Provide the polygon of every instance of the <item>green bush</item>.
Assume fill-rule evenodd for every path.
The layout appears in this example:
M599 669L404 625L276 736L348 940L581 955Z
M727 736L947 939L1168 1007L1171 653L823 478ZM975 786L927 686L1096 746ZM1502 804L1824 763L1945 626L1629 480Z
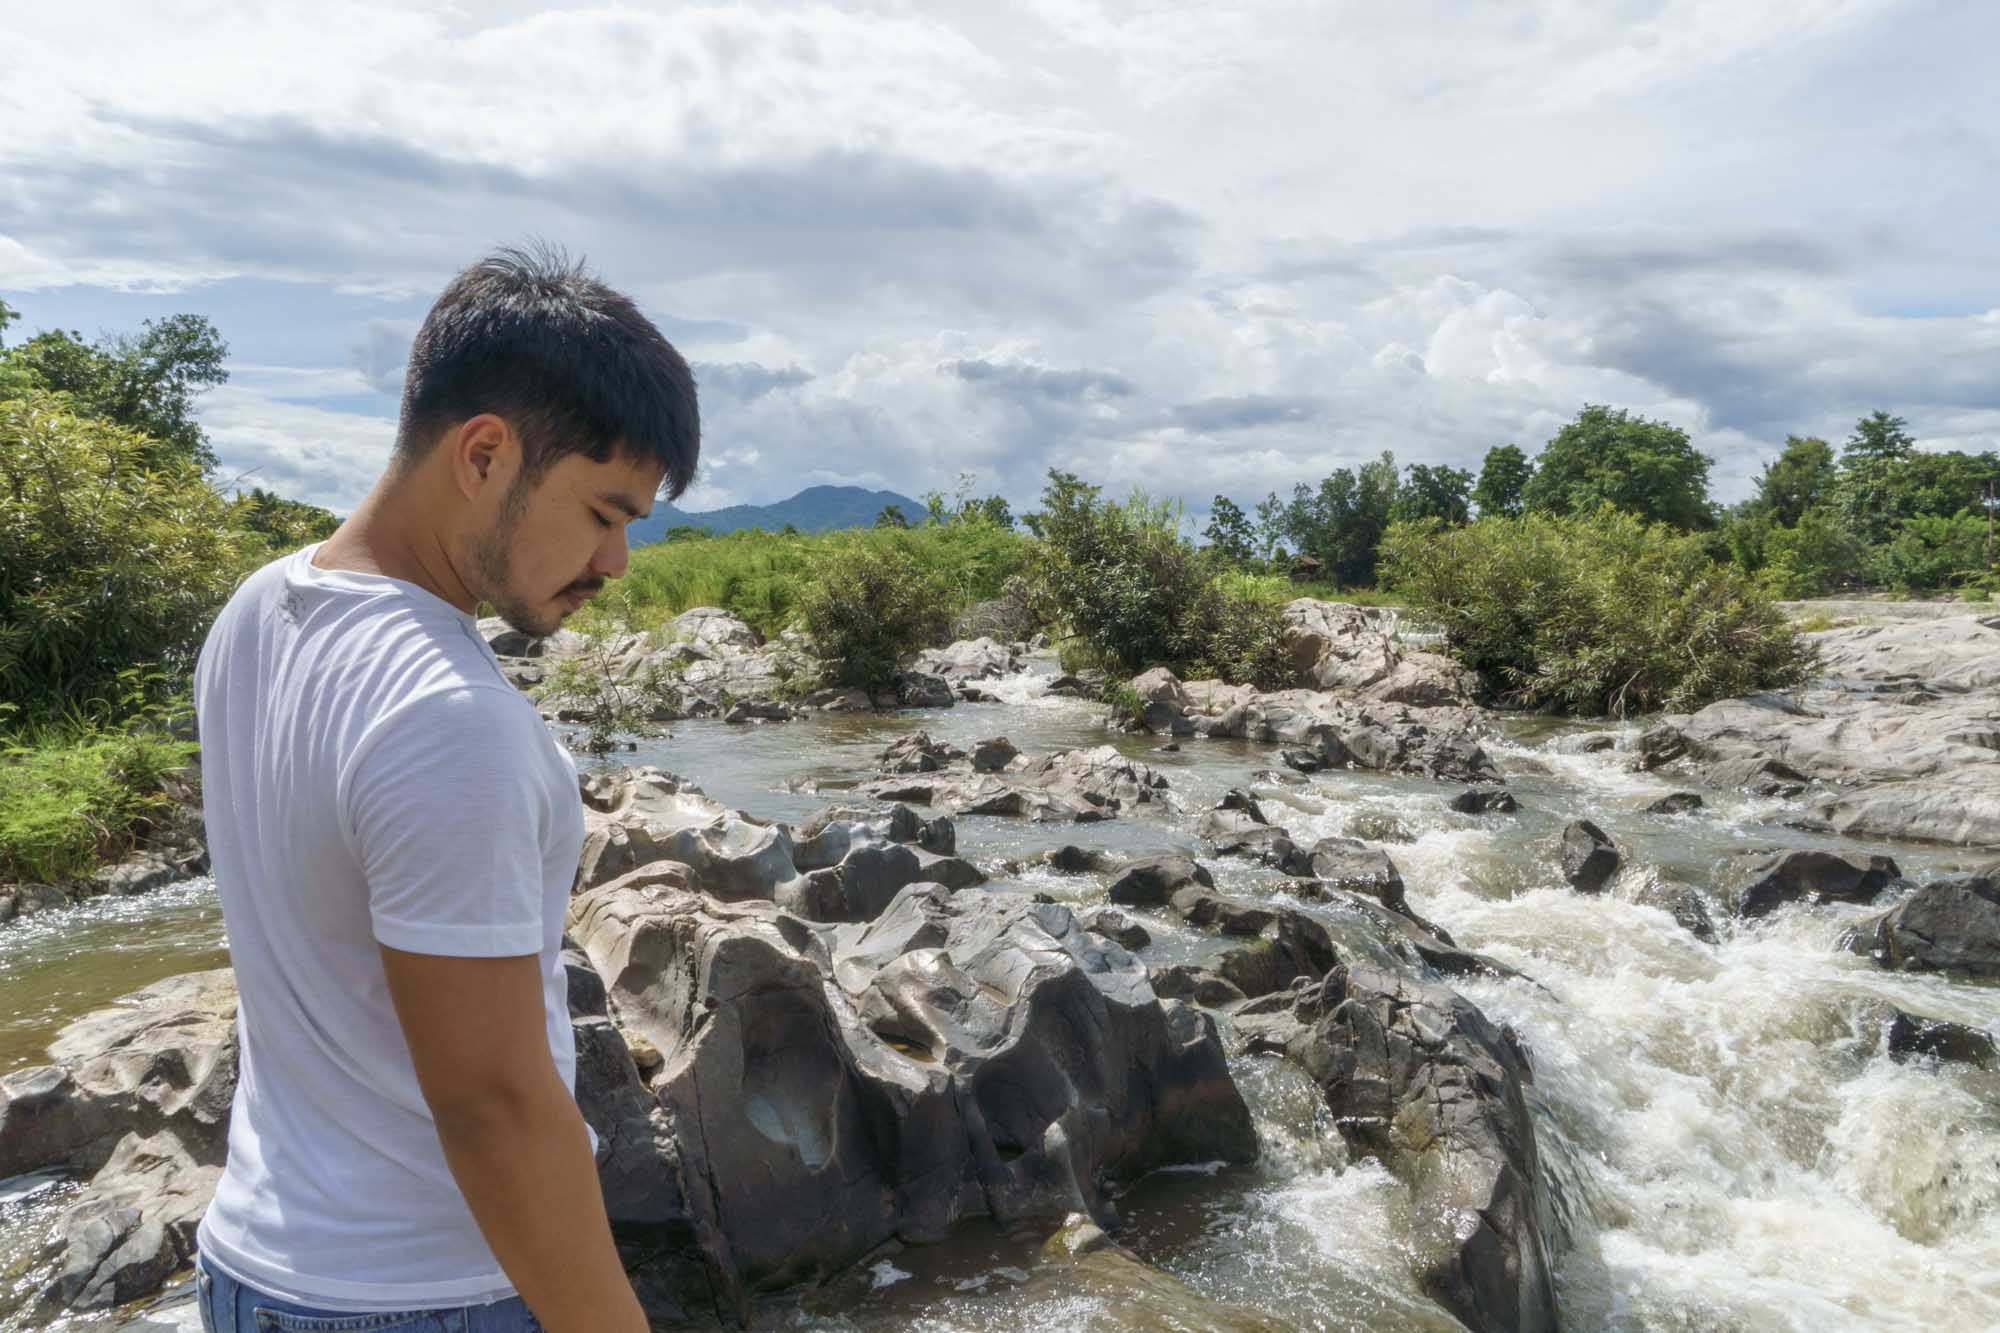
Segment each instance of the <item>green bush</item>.
M1273 583L1240 575L1223 576L1180 533L1178 512L1139 493L1124 504L1100 501L1097 488L1056 470L1043 496L1043 508L1032 520L1039 538L1025 567L1031 602L1039 618L1080 639L1091 657L1127 671L1167 664L1189 678L1209 676L1266 686L1288 683L1294 672Z
M904 658L947 637L961 597L939 570L926 568L895 545L868 541L859 532L824 544L814 556L796 601L797 621L839 684L872 688L892 681Z
M161 791L161 776L186 764L196 747L191 743L171 739L148 717L123 730L87 726L26 732L0 750L0 880L54 883L86 872L99 860L128 848L137 832L169 804Z
M1883 583L1900 592L1933 591L1975 581L1984 575L1988 523L1984 515L1962 513L1953 517L1917 516L1900 520L1886 545L1876 548L1873 571Z
M1860 584L1870 553L1844 521L1827 510L1815 509L1804 512L1795 526L1768 528L1763 536L1761 583L1776 596L1797 599L1818 597Z
M39 391L0 402L0 701L12 706L15 723L51 719L68 711L106 720L117 713L118 672L140 664L170 683L185 677L211 620L245 570L245 543L230 521L230 507L191 462L167 458L146 462L152 443L135 432L75 414L62 396Z
M1657 709L1687 710L1759 690L1801 685L1812 667L1815 653L1747 574L1709 558L1699 539L1604 507L1586 518L1531 513L1519 519L1489 518L1463 528L1445 530L1433 522L1396 526L1384 543L1388 579L1444 630L1448 650L1485 678L1498 695L1522 706L1583 714L1620 716Z

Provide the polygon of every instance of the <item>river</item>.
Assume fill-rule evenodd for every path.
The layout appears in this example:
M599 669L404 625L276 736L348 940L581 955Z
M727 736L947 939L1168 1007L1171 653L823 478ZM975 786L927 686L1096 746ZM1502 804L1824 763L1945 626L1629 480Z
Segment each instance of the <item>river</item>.
M1539 1147L1570 1232L1557 1283L1568 1326L1578 1329L1991 1329L2000 1326L2000 1072L1889 1060L1879 1035L1890 1007L2000 1031L2000 988L1884 971L1833 946L1869 908L1802 905L1740 928L1718 916L1719 944L1705 945L1633 896L1647 876L1712 883L1723 860L1740 849L1858 844L1786 828L1784 802L1715 793L1692 815L1644 813L1672 785L1630 768L1639 728L1502 719L1490 751L1522 805L1518 814L1466 816L1445 807L1453 788L1421 780L1341 771L1274 780L1272 749L1247 743L1107 734L1101 707L1046 695L1044 674L999 683L1004 702L883 716L823 715L772 727L685 721L618 760L652 763L696 779L712 797L767 819L803 820L873 770L881 747L918 726L956 744L1003 734L1028 754L1109 742L1166 774L1180 808L1083 827L961 817L958 852L989 870L1066 842L1127 852L1193 846L1192 821L1231 787L1250 787L1300 843L1337 834L1379 842L1401 866L1412 906L1458 938L1541 982L1457 981L1492 1018L1513 1024L1532 1056ZM1157 1174L1121 1200L1125 1245L1208 1296L1239 1303L1301 1329L1450 1329L1456 1324L1415 1289L1402 1254L1402 1188L1376 1164L1349 1161L1314 1088L1279 1060L1236 1054L1232 1066L1258 1118L1263 1160L1248 1169ZM198 881L149 898L93 902L0 930L0 1037L7 1071L31 1064L60 1023L156 978L225 961L213 889ZM1049 1330L1122 1325L1101 1298L1036 1271L1045 1229L972 1224L941 1245L903 1251L835 1289L767 1306L760 1325L821 1330ZM0 1189L0 1259L18 1292L34 1276L32 1260L71 1185L20 1180ZM1626 867L1604 897L1579 896L1562 881L1554 845L1565 823L1591 818L1623 849ZM1225 943L1163 914L1138 913L1154 939L1148 961L1213 961ZM1034 869L995 877L985 891L1031 890L1082 903L1102 894L1099 879ZM1918 881L1983 859L1961 849L1869 844ZM1224 892L1268 897L1276 872L1229 860L1209 862ZM23 1312L11 1327L45 1327Z

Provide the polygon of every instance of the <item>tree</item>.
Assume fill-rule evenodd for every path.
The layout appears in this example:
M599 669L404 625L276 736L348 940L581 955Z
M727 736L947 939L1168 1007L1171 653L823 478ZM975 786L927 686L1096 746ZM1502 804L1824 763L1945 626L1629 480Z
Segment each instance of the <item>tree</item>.
M42 389L70 394L80 411L144 433L154 442L145 453L149 464L184 459L207 473L214 468L216 459L192 412L198 394L227 380L227 345L206 317L184 314L146 321L139 335L112 335L87 345L76 332L43 331L4 354L8 363Z
M1522 494L1534 471L1534 466L1517 446L1511 443L1492 447L1486 454L1477 483L1471 493L1471 500L1477 507L1480 517L1517 517L1522 511Z
M1274 490L1257 504L1255 521L1258 544L1258 554L1265 564L1270 565L1283 553L1287 532L1287 506Z
M877 528L907 528L911 525L898 504L891 503L885 506L875 519L873 526Z
M1203 534L1212 549L1231 564L1242 565L1250 563L1256 556L1256 535L1250 519L1234 501L1225 496L1218 495L1212 500L1210 521Z
M1753 504L1773 522L1784 527L1795 526L1807 511L1819 507L1832 499L1839 477L1832 447L1821 438L1789 436L1778 459L1766 464L1759 477Z
M1877 410L1859 421L1843 448L1842 463L1851 467L1860 459L1887 464L1902 460L1914 452L1915 440L1906 430L1907 422L1902 418Z
M968 512L980 520L1001 528L1012 530L1016 524L1009 502L1002 496L995 494L975 502Z
M1374 581L1377 549L1400 493L1399 473L1392 454L1386 451L1378 459L1352 471L1337 468L1314 490L1301 483L1295 486L1292 501L1284 510L1284 534L1298 552L1319 559L1327 574L1343 586L1366 585Z
M2 299L0 299L0 346L4 346L4 336L6 328L17 320L20 315Z
M1525 508L1563 515L1589 515L1607 503L1620 511L1688 530L1708 528L1715 520L1707 495L1707 479L1712 460L1694 449L1685 432L1669 424L1630 416L1626 411L1590 404L1547 443L1521 493Z
M1469 471L1444 465L1410 464L1405 470L1405 478L1391 513L1391 521L1404 522L1434 518L1450 527L1470 522L1470 495L1474 478Z
M203 636L247 566L244 536L230 520L229 505L189 460L147 461L154 443L130 429L77 413L75 399L38 390L0 403L0 702L19 710L15 721L43 721L65 714L113 720L130 707L132 690L119 678L134 668L153 673L155 692L190 669Z

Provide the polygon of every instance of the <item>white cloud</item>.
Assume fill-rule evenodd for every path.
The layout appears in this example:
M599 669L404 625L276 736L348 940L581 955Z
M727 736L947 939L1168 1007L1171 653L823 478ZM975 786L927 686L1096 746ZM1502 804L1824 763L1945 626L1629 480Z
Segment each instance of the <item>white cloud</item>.
M28 313L79 285L153 291L248 275L385 298L427 294L488 245L538 232L585 252L703 366L709 469L691 503L773 499L814 481L946 490L962 468L1024 502L1054 465L1124 488L1248 498L1379 454L1473 467L1492 443L1536 445L1587 401L1672 419L1717 457L1717 490L1734 498L1791 430L1840 437L1863 411L1890 408L1929 442L2000 448L2000 287L1985 223L2000 200L2000 91L1981 54L2000 43L2000 12L1984 6L1914 10L1882 0L1541 0L1505 6L1041 0L1031 6L765 5L629 8L132 4L118 14L43 6L12 15L0 65L0 283ZM203 410L226 459L252 461L344 506L359 498L392 427L313 404L363 394L391 405L411 327L406 300L329 333L330 361L280 375L254 340L231 339L247 365Z

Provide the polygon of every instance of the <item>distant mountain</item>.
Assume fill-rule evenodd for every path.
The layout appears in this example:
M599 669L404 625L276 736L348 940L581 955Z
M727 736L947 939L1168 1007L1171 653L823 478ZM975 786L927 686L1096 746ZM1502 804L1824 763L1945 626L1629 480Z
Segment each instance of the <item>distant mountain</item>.
M659 541L671 527L687 525L719 534L755 527L776 533L789 524L803 533L872 525L885 506L896 505L913 524L926 512L923 503L899 493L841 486L814 486L784 501L768 505L738 505L710 511L690 512L664 502L657 503L648 519L632 523L628 530L628 542L635 546Z

